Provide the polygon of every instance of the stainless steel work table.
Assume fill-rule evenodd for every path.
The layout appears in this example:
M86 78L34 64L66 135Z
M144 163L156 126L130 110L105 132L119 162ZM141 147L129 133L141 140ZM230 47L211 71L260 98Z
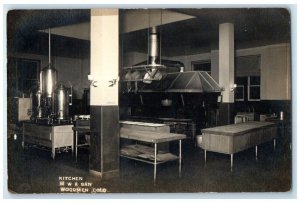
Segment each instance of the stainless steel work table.
M182 156L181 147L182 143L181 141L186 138L186 135L182 134L166 133L147 131L128 129L130 128L121 127L120 133L120 137L124 139L126 139L144 142L154 144L154 159L153 161L149 160L150 161L146 160L136 157L121 155L123 157L151 164L155 165L154 166L154 184L156 183L157 167L157 165L169 161L179 160L179 176L181 173L181 166ZM174 159L163 161L157 161L157 144L166 142L170 142L171 141L179 141L179 156Z
M272 140L274 141L274 151L275 149L276 141L275 139L277 135L276 131L276 127L274 123L266 122L260 122L252 121L250 122L227 125L204 129L202 131L202 146L200 147L204 149L204 154L205 162L206 164L206 152L209 151L227 154L231 154L231 171L233 166L233 154L247 149L255 146L255 154L257 158L258 145Z
M78 133L90 133L90 127L88 126L82 126L78 127L73 127L72 129L75 133L75 152L76 162L77 160L78 147L88 146L89 145L88 143L82 144L79 145L78 142Z

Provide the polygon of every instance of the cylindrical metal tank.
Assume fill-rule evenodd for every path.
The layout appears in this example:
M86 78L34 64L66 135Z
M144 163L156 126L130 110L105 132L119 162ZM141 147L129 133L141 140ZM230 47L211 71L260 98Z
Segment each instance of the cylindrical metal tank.
M42 95L41 91L39 87L37 87L37 88L33 90L32 99L32 118L42 118Z
M68 108L69 103L68 102L68 92L66 88L61 84L59 84L55 90L54 94L55 96L55 112L57 116L57 119L62 120L67 118L69 113Z
M37 118L41 118L42 116L42 110L41 103L42 97L42 93L39 89L35 94L36 106L37 115L36 116Z
M50 65L46 67L41 71L41 82L40 80L41 85L41 89L43 96L48 97L52 97L56 83L57 79L57 72L55 68L51 67L51 65Z

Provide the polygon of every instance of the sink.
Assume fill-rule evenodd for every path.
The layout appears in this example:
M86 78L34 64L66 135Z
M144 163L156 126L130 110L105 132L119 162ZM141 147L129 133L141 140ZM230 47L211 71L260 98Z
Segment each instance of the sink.
M255 113L253 112L238 112L237 114L238 116L242 116L247 117L248 121L254 121L254 119Z
M254 121L255 115L255 113L253 112L238 112L234 119L234 123L237 124L237 123L241 123L249 121Z

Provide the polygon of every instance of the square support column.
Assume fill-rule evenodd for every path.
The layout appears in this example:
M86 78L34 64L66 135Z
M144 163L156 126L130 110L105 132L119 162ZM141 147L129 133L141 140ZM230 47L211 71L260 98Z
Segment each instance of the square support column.
M119 169L119 118L118 95L119 47L119 16L118 9L91 9L91 75L90 102L91 120L90 159L89 164L90 172L98 175L102 178L103 177L114 176L118 175Z
M219 119L219 124L222 125L229 124L233 122L234 95L234 91L231 91L231 88L233 88L234 82L234 25L231 23L224 23L219 25L219 84L224 90L222 93L222 102L220 106Z

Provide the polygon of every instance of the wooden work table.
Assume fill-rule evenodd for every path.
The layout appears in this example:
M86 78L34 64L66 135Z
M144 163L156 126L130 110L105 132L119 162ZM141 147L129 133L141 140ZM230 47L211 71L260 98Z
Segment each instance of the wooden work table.
M228 125L215 127L211 128L207 128L202 130L202 133L206 133L222 135L229 136L236 136L252 132L258 130L256 129L264 128L272 126L275 126L274 123L268 122L261 122L251 121L249 122L241 123Z
M202 132L202 142L201 146L204 150L205 162L206 164L206 152L209 151L227 154L231 154L231 171L233 166L233 154L247 149L255 146L255 153L257 159L257 149L258 145L270 141L274 140L274 148L275 150L277 132L276 125L270 122L262 122L252 121L243 123L228 125L211 128L203 129Z

